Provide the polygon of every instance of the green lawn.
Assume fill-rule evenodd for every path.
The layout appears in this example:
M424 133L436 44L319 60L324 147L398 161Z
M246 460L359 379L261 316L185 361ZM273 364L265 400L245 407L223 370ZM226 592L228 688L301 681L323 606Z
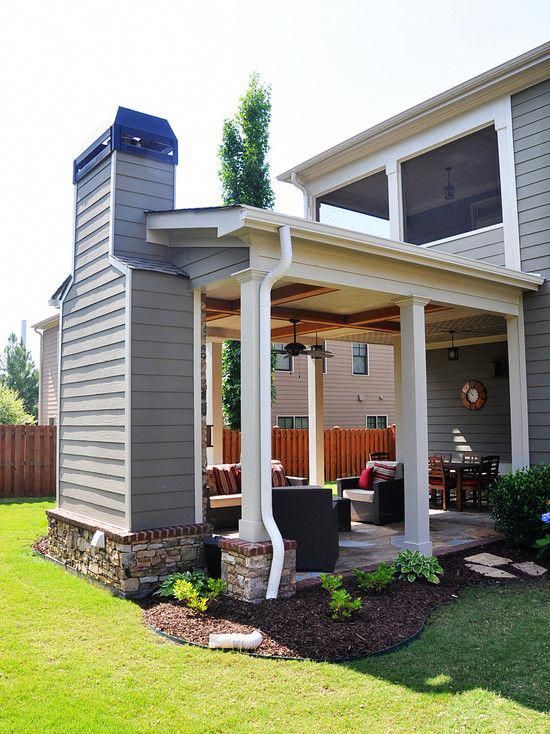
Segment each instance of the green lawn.
M29 544L44 531L46 502L0 503L0 733L137 734L153 732L238 734L242 732L312 732L316 734L378 732L499 732L549 732L550 720L544 714L550 703L550 652L549 648L550 584L475 591L435 614L423 638L397 653L348 665L274 661L180 646L164 641L142 626L139 608L131 602L118 599L32 554Z

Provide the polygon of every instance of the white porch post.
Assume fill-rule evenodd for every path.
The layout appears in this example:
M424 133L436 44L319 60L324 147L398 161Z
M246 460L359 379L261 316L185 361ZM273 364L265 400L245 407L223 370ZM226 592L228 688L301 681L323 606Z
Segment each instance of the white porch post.
M324 360L308 358L308 413L309 435L309 484L324 486L324 401L323 364Z
M261 282L265 276L264 272L249 269L240 273L235 276L240 283L241 309L241 439L242 467L242 518L239 523L239 537L243 540L255 542L269 539L261 517L260 470L260 383L259 360L259 295Z
M403 216L402 212L401 199L400 169L397 160L391 160L386 166L386 173L388 181L388 195L389 211L390 233L390 239L402 241L405 233L402 220Z
M401 337L402 420L402 426L400 442L401 457L404 463L405 525L405 547L430 555L432 551L429 526L428 458L427 401L425 334L425 316L424 311L427 299L413 296L395 301L400 309Z
M528 413L525 347L525 339L522 307L520 303L520 316L506 316L507 328L507 338L509 374L510 407L511 423L511 440L512 466L513 470L529 466L529 453Z
M223 426L222 403L222 342L209 342L207 345L207 423L212 425L212 448L208 449L208 462L214 464L219 464L223 463Z
M395 438L396 460L402 461L401 437L403 428L402 405L402 381L401 358L401 340L399 335L394 339L394 383L395 405Z

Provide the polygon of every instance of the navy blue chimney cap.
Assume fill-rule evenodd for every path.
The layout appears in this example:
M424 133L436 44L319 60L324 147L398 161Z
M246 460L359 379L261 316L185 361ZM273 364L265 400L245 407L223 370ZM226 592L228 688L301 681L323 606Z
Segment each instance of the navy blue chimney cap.
M119 107L113 124L73 161L73 183L77 183L80 179L100 162L115 150L125 151L130 154L161 161L174 165L178 164L178 141L170 125L166 119L133 110L123 107Z

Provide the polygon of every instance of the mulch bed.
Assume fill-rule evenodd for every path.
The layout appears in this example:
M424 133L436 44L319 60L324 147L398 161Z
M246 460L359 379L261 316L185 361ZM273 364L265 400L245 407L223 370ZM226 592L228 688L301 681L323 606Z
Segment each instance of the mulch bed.
M258 655L326 660L334 660L366 656L400 644L420 632L430 611L436 607L454 600L463 589L476 585L501 585L507 581L485 578L467 568L464 563L463 558L484 551L510 558L515 562L536 560L533 553L508 547L502 541L479 549L469 549L439 558L445 572L439 586L423 582L394 581L383 593L377 595L360 593L352 578L345 578L343 583L354 596L361 595L363 607L350 622L333 622L327 611L327 594L317 585L298 591L293 598L272 600L251 604L224 597L216 602L205 615L197 615L179 602L151 597L142 602L145 623L158 630L186 642L207 646L210 633L249 633L258 628L264 637L261 645L254 653ZM519 580L537 580L532 577L510 568ZM549 564L535 561L548 568Z

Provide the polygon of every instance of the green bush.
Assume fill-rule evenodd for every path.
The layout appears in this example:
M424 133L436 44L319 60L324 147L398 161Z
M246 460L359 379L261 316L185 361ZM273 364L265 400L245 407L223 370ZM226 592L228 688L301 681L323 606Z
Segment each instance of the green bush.
M496 529L512 544L521 547L532 547L534 543L542 534L540 517L545 511L550 500L550 465L540 464L528 469L522 469L506 475L499 477L489 490L489 498Z
M334 621L347 621L358 611L362 608L362 603L359 597L353 598L346 589L342 588L342 576L338 575L320 574L322 588L329 593L330 597L329 602L329 607L331 611L331 616Z
M171 574L165 578L156 592L155 595L163 597L173 597L175 584L179 580L187 581L200 592L207 589L208 581L209 578L205 572L198 570Z
M16 391L0 383L0 424L18 425L36 422L34 416L26 412L23 401L19 396Z
M443 569L440 565L436 557L424 555L418 551L414 551L407 549L400 552L393 562L393 567L401 580L406 580L412 583L419 579L423 579L435 584L440 584L439 576L444 573Z
M178 600L184 602L186 606L198 613L205 613L211 604L226 588L226 583L220 579L208 578L206 585L202 584L194 585L193 582L181 578L175 581L173 589L173 596Z
M355 580L359 588L364 591L378 593L382 591L394 580L395 572L392 566L389 566L385 563L381 563L377 569L371 572L366 572L359 569L354 569L353 572Z

